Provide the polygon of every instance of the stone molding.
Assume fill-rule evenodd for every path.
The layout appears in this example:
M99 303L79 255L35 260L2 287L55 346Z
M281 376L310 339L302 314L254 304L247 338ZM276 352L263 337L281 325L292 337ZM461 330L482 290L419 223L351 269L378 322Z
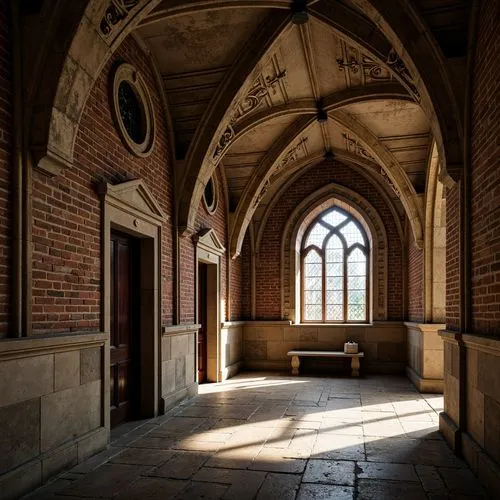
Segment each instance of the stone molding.
M211 228L207 228L202 230L197 234L193 236L193 240L195 244L198 251L203 251L208 253L213 254L219 257L223 255L226 249L222 244L215 231Z
M75 32L66 50L64 62L61 72L48 84L54 88L54 98L44 116L33 120L32 128L42 129L43 140L38 139L40 131L32 132L38 138L32 140L30 146L33 155L35 167L49 176L57 175L63 168L70 167L73 163L74 146L79 127L80 119L84 111L88 96L106 63L122 42L145 16L158 4L161 0L131 0L135 4L129 9L121 10L120 16L114 18L115 22L108 24L110 31L103 35L102 27L110 20L107 9L112 8L115 3L101 0L91 0L88 4ZM63 20L67 17L72 20L71 6L61 14ZM60 57L61 46L58 45L50 48ZM49 54L45 63L51 63L56 56Z
M249 320L243 322L245 326L249 325L254 326L289 326L293 323L292 322L288 320L268 320L270 321L262 320Z
M131 215L143 218L148 222L158 225L169 219L169 216L165 215L161 207L148 188L142 179L136 179L115 185L107 183L101 183L98 187L98 192L105 203Z
M247 323L244 321L226 321L221 323L221 328L236 328L244 325Z
M468 347L487 353L493 353L496 355L500 356L500 339L498 338L473 334L467 334L462 334L462 339L466 347Z
M109 335L105 333L76 333L66 334L59 334L20 338L8 338L0 340L0 362L10 360L55 353L60 352L64 352L104 345L109 338Z
M367 147L368 152L372 155L383 168L390 182L396 186L399 193L399 198L405 209L414 237L417 246L421 249L423 246L423 239L424 235L423 226L423 212L420 201L415 189L403 167L397 159L394 153L389 150L387 146L380 142L377 137L366 127L346 112L338 109L337 111L330 113L332 120L341 126L353 132Z
M241 323L245 326L279 326L302 327L307 328L311 327L316 328L346 328L355 327L353 328L376 327L378 328L383 327L392 328L395 326L402 326L406 323L402 321L390 321L392 320L384 321L374 321L367 323L294 323L290 320L243 320Z
M164 326L162 329L162 337L168 336L185 335L183 334L197 333L202 326L199 324L185 324L187 325L182 325Z
M445 306L445 293L437 294L437 287L445 278L445 271L443 250L446 246L445 238L440 238L438 222L441 218L443 207L443 185L439 180L440 163L436 144L434 140L428 160L428 170L425 193L424 208L424 222L425 226L424 237L424 321L442 321L445 316L444 312Z

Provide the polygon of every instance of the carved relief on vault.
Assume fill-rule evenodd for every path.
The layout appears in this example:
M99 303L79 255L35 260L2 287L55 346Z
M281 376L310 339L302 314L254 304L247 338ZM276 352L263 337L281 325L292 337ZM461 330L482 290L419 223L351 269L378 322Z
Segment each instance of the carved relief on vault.
M373 82L393 79L393 72L406 87L417 102L420 102L420 95L414 81L413 77L403 61L393 47L387 56L386 65L378 63L355 48L343 41L339 41L339 56L336 61L339 71L345 72L347 86L362 85Z
M229 147L231 143L235 136L234 130L231 123L229 123L220 138L213 153L212 160L214 164L217 164L222 157L224 153Z
M361 157L369 160L374 161L373 157L364 147L357 139L350 135L346 132L343 132L342 136L343 136L345 143L345 148L347 152Z
M392 76L389 69L378 63L355 48L340 40L339 49L339 57L336 59L338 70L346 73L346 82L348 86L363 85L374 82L391 80Z
M392 48L388 55L387 60L387 64L399 77L411 93L417 102L420 102L420 93L419 93L412 76L405 64L393 48Z
M265 182L259 193L255 199L252 208L256 209L268 191L276 175L288 166L299 160L301 158L307 157L308 153L307 145L308 139L307 137L302 137L298 143L287 150L275 167L270 177Z
M380 175L386 180L389 185L391 189L396 195L399 198L401 198L400 192L399 191L389 177L385 170L381 167L380 168Z
M247 93L236 105L226 128L220 138L215 148L212 158L214 164L218 163L231 144L235 136L234 129L234 124L255 111L265 107L269 108L280 101L287 102L288 98L286 88L286 69L281 70L281 65L276 54L272 57L268 66L256 77Z
M281 159L276 166L272 175L275 176L281 171L285 169L288 166L295 162L300 158L304 158L308 155L308 151L307 147L308 137L302 137L298 143L287 151Z
M255 199L253 204L251 208L256 209L266 194L269 189L271 182L269 178L265 181L265 182L259 193Z
M100 30L102 35L107 36L111 33L115 26L121 23L128 15L131 10L139 4L140 0L111 0L108 5L102 18L100 24Z

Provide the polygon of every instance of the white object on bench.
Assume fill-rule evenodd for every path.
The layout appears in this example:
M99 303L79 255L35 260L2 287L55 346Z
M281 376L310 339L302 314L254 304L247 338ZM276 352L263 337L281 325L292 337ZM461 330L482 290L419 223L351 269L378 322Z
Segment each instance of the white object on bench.
M359 376L360 358L364 356L364 352L352 353L345 353L341 351L324 351L290 350L287 354L288 356L292 356L291 362L292 370L292 375L299 375L300 357L351 357L351 374L354 378Z
M349 342L344 343L344 353L353 354L357 354L359 350L358 348L358 344L354 342L349 341Z

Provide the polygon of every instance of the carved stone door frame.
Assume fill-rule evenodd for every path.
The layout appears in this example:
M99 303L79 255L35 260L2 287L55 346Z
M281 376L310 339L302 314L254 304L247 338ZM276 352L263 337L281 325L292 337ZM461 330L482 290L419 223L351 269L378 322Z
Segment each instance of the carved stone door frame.
M195 300L196 322L199 323L198 312L199 263L208 264L207 277L207 381L212 382L222 382L221 357L223 350L221 344L221 323L220 284L221 280L220 275L220 261L226 250L218 238L214 230L210 228L207 228L202 230L197 234L192 237L196 248L196 267ZM198 362L198 357L196 354L196 365ZM198 374L198 365L195 371ZM196 339L196 345L198 345L198 339Z
M161 241L162 225L167 219L160 206L141 179L137 179L116 185L101 183L98 188L102 204L102 233L101 237L102 273L101 328L109 337L111 328L111 273L110 250L111 230L118 230L140 240L140 273L141 277L140 290L140 366L141 374L140 391L141 395L139 412L142 417L152 417L158 414L161 382L160 369L161 295ZM105 353L104 366L104 421L108 434L110 427L109 391L110 387L110 363L109 350Z

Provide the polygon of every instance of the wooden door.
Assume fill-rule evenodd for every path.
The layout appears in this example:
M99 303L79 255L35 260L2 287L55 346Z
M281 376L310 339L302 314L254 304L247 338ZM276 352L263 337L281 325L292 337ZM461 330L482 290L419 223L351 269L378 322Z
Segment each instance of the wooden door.
M197 347L198 359L198 383L202 383L206 382L207 374L207 265L199 262L198 267L198 321L201 326L198 335L198 343Z
M110 380L111 428L136 416L138 397L139 359L138 344L139 336L137 316L139 311L138 294L137 271L134 272L134 262L136 262L135 269L139 268L138 251L137 241L130 237L117 233L111 233L111 292L110 303L111 307L110 364L111 369Z

